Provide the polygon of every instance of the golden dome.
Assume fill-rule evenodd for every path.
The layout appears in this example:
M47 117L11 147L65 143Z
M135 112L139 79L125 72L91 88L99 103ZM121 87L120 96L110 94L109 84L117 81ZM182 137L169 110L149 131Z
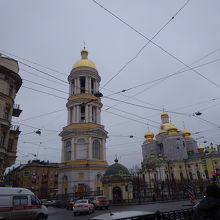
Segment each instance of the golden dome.
M84 50L81 50L81 56L82 58L75 63L72 68L73 69L79 67L89 67L95 69L96 69L96 65L90 60L88 58L88 51L86 49L82 49Z
M164 117L169 117L167 112L162 112L161 114L161 118Z
M175 128L177 131L177 128L173 125L170 123L163 123L160 127L159 133L164 133L168 131L170 129Z
M182 135L185 139L186 138L190 137L191 134L189 130L185 129L182 131Z
M154 134L152 132L148 131L144 136L147 140L150 140L154 138Z
M199 146L198 144L197 149L199 152L203 152L205 148L206 147L204 147L200 145Z
M168 135L175 135L177 133L177 129L174 125L170 124L172 125L167 129Z

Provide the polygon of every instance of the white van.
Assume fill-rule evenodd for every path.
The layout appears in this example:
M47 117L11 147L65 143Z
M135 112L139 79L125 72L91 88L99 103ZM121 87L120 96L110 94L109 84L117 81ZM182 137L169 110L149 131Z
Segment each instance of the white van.
M48 217L48 210L34 194L34 193L29 190L24 188L4 187L0 187L0 219L7 220L46 220Z

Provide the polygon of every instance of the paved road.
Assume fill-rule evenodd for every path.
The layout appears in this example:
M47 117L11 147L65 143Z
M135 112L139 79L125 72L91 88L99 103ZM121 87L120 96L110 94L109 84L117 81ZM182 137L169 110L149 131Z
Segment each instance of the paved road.
M129 210L140 211L147 211L154 212L158 210L163 211L177 210L178 209L190 208L190 204L189 201L180 201L176 202L169 202L157 203L138 205L118 206L111 206L110 209L112 211L125 211ZM49 216L48 220L88 220L95 216L105 213L109 212L109 210L96 210L93 214L89 215L84 215L84 214L77 216L73 216L73 215L72 211L64 209L54 208L49 208Z

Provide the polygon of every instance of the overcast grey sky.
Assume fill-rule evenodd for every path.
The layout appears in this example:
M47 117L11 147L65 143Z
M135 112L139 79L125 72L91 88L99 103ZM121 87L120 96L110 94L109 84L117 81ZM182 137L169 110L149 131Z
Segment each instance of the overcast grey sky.
M0 42L0 52L65 81L73 65L80 57L80 51L84 40L89 53L89 57L96 65L102 79L101 86L106 85L100 90L104 95L102 113L102 123L110 134L107 143L107 159L110 165L117 154L121 163L128 167L141 162L141 144L143 143L148 123L151 131L157 134L160 123L160 114L163 109L185 114L169 113L172 123L182 130L184 126L193 133L200 132L193 137L199 138L199 144L203 144L204 140L211 141L215 144L220 144L219 128L220 122L219 114L220 106L220 79L219 74L220 60L220 0L214 0L139 0L135 1L127 0L96 0L100 4L136 29L139 33L134 31L91 0L40 0L36 1L30 0L0 0L0 25L1 29ZM22 132L19 139L17 164L22 163L34 158L33 154L37 154L38 159L60 162L61 141L58 135L67 122L67 113L65 108L68 89L68 85L25 65L20 62L20 74L23 79L23 86L53 94L62 98L56 97L21 87L16 98L16 103L20 105L23 112L19 118L13 118L14 122L24 124L19 126ZM139 55L111 81L105 85L127 62L133 58L148 41L146 38L151 38L160 30L159 34L153 39L153 43L149 43ZM189 70L160 81L155 84L146 84L133 89L136 86L174 73L187 66ZM10 54L21 57L53 69L53 71L28 62ZM140 106L134 106L109 99L126 100L126 96L133 97L126 101ZM31 83L38 83L67 92L63 93ZM192 113L202 111L201 119L197 119ZM110 96L111 94L128 88L133 88L125 92ZM34 133L38 128L43 130L40 136ZM200 66L193 71L188 66L195 62L191 67ZM58 112L38 117L34 117L54 111ZM157 110L151 110L147 107L157 108ZM107 110L108 106L115 106ZM177 13L176 17L168 22ZM131 134L134 138L128 138Z

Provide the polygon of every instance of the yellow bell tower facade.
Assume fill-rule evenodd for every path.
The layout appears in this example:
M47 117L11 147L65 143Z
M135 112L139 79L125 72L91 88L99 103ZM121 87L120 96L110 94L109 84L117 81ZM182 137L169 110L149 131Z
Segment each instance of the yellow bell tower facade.
M102 105L99 91L99 87L101 79L94 63L88 59L88 51L84 48L81 52L81 59L75 63L68 77L69 85L69 97L66 105L68 112L67 126L63 128L62 132L59 134L62 138L62 148L61 163L59 168L58 189L58 194L81 193L85 193L91 191L98 191L102 190L101 178L108 166L106 159L106 143L107 133L101 123L101 111Z

